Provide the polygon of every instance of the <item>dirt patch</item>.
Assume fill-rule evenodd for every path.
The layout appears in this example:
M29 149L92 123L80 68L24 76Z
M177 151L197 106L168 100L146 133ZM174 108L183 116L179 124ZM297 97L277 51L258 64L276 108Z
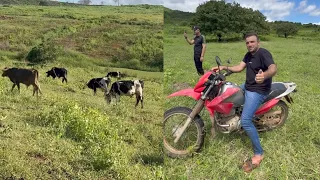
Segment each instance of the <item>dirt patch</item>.
M43 162L47 160L47 158L45 156L38 152L27 152L27 154L28 156L33 158L41 162Z
M173 84L173 89L176 91L189 88L194 88L188 83L179 83L181 82Z
M0 16L0 20L10 20L14 18L14 17L2 15Z

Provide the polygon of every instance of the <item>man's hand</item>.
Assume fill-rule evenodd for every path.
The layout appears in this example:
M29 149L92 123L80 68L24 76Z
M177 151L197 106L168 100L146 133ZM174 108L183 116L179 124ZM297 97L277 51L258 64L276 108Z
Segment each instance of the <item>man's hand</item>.
M187 39L187 34L188 33L184 32L184 38Z
M203 63L204 58L202 55L200 58L201 63L202 61Z
M211 70L217 72L219 72L219 70L217 66L216 67L212 67ZM219 66L220 68L220 70L222 70L226 69L226 66Z
M256 83L260 84L264 82L264 72L260 69L258 73L257 75L256 73L255 81L256 79Z

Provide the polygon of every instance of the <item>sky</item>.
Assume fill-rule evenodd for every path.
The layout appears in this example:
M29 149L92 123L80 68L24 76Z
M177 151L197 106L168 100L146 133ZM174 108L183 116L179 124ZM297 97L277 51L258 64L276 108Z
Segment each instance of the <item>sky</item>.
M320 0L226 0L226 2L237 2L243 7L251 8L255 10L258 10L262 13L267 17L267 21L276 21L278 20L294 22L299 22L304 24L311 23L320 25ZM197 6L209 0L120 0L120 4L128 5L129 4L142 4L163 5L168 8L188 12L195 12ZM115 5L114 0L91 0L92 4L101 4L102 1L106 5ZM59 0L65 2L78 2L78 0Z
M320 25L320 0L226 0L226 2L236 2L240 4L240 6L255 9L253 10L258 10L262 13L267 17L267 21L274 21L278 20L294 22L299 22L304 24L311 23ZM172 9L179 10L187 12L195 12L196 7L207 0L164 0L164 6Z
M127 5L142 4L159 5L163 5L164 0L120 0L120 4ZM104 5L115 5L117 4L113 1L115 0L91 0L91 4L100 5L102 1ZM58 0L61 2L65 2L76 3L80 0Z

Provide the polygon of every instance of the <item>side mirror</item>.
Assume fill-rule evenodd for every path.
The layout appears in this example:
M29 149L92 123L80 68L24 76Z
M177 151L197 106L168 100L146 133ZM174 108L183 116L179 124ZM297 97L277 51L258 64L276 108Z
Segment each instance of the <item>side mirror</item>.
M231 59L230 57L227 61L228 64L231 64Z
M216 62L218 66L221 66L221 61L219 57L217 56L215 57L216 61Z

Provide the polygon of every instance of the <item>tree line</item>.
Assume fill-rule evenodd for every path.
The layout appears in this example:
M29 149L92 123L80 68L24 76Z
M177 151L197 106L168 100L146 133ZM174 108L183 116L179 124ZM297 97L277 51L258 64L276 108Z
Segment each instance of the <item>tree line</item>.
M251 8L247 8L241 7L239 3L227 3L223 0L221 1L217 1L213 0L200 4L197 8L195 13L190 13L167 9L165 9L164 13L164 17L165 23L173 24L177 24L181 26L192 26L197 25L201 27L201 32L208 34L212 34L216 36L220 41L225 37L236 34L243 37L246 32L254 31L262 35L266 35L271 33L275 33L279 36L286 38L296 35L301 28L311 28L316 30L320 29L317 25L309 23L310 24L304 24L285 21L280 21L268 22L263 14L259 11Z

